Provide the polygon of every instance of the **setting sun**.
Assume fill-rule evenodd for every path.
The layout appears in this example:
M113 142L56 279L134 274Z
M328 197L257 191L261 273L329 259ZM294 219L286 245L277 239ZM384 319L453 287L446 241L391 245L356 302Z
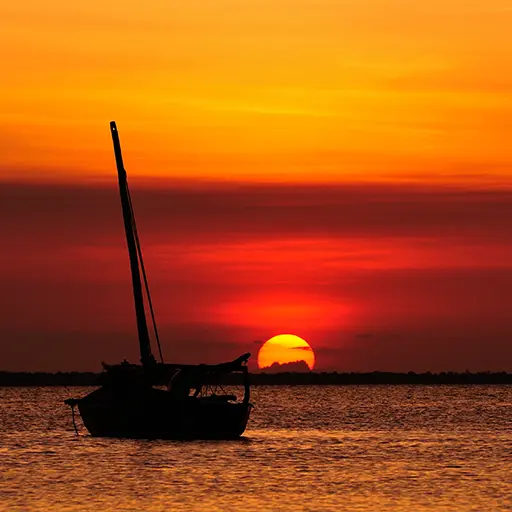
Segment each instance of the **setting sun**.
M310 370L313 370L315 363L315 356L312 348L305 340L295 335L289 334L282 334L273 337L266 341L261 348L258 355L258 364L259 368L267 368L276 363L283 365L284 364L294 363L302 361L306 363Z

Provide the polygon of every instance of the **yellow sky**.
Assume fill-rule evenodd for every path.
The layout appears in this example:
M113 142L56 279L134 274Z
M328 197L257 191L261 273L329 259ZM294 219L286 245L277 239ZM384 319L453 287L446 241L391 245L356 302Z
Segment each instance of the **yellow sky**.
M131 174L167 176L271 180L409 179L508 180L512 166L512 36L512 3L508 0L323 0L166 0L90 2L29 1L0 4L0 60L3 69L0 84L0 177L25 179L59 177L69 179L111 174L113 164L107 123L115 118L120 129L127 167Z

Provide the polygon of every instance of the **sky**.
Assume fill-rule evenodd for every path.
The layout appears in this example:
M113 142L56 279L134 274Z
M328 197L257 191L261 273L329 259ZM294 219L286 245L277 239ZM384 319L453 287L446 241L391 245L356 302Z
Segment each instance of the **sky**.
M263 341L279 333L293 333L307 340L314 350L317 370L362 371L512 370L512 238L508 224L512 216L512 38L512 8L508 0L435 0L423 3L392 0L213 0L73 3L56 0L0 4L0 225L4 241L0 255L0 367L7 370L99 370L101 361L138 360L135 323L128 264L108 121L118 125L165 358L177 362L216 362L258 351Z

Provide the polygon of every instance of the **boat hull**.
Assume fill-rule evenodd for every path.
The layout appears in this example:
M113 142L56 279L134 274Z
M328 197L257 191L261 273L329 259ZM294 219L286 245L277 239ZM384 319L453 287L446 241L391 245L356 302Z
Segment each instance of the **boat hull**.
M100 388L78 401L78 408L84 424L91 436L106 437L160 439L236 439L242 435L246 427L252 406L248 403L234 403L225 401L187 397L183 400L176 400L163 390L151 389L146 392L123 395Z

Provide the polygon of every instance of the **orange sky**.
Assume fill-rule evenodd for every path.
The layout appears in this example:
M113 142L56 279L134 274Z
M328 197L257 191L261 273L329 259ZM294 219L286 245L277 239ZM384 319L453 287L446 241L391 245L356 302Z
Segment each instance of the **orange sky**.
M390 0L150 0L143 2L27 1L0 4L0 213L7 250L0 251L0 333L13 342L0 345L0 360L6 369L98 369L100 360L137 359L133 310L109 125L113 118L118 125L167 359L183 362L210 362L233 358L282 331L303 336L314 347L318 370L420 370L511 369L512 239L510 235L512 159L512 10L509 0L433 0L429 2Z
M147 175L269 180L409 179L499 181L507 181L511 161L512 61L512 9L508 0L435 0L428 2L406 2L399 0L257 0L125 1L81 3L61 0L28 2L3 2L0 8L0 60L3 64L0 85L0 144L3 176L76 179L83 175L109 175L111 167L108 120L117 119L132 172Z

